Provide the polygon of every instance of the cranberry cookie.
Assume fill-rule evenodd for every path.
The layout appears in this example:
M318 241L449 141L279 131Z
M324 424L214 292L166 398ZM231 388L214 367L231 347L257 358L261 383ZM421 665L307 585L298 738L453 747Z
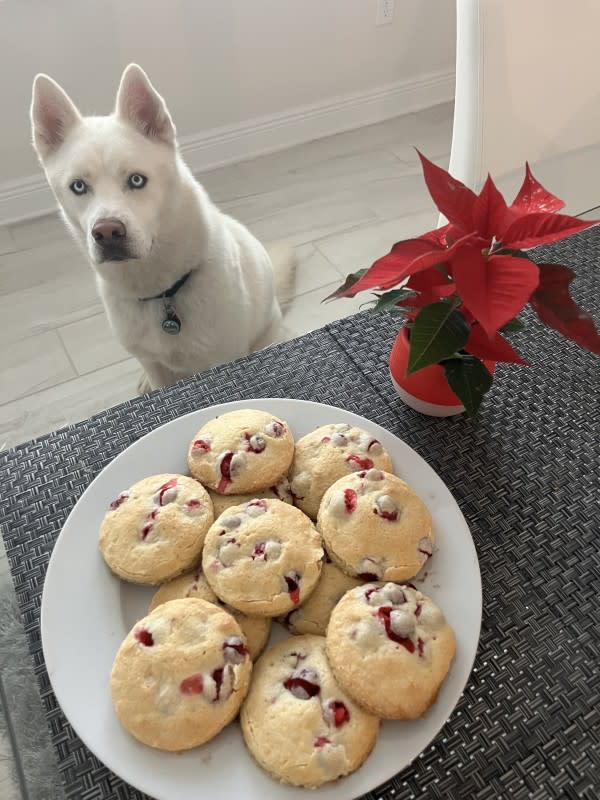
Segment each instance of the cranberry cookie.
M331 424L320 427L297 442L290 476L291 488L296 505L315 521L324 492L337 480L355 471L370 469L374 467L390 472L394 471L392 461L380 442L367 432L359 428L344 424Z
M323 553L321 538L311 521L301 511L281 501L258 498L242 505L231 508L219 517L208 531L202 557L203 571L210 586L221 600L249 615L276 616L286 613L302 603L312 592L320 576Z
M366 585L349 591L333 610L327 632L327 653L333 672L341 687L361 706L382 718L413 719L423 715L435 700L455 653L455 637L441 610L429 598L407 586L387 583Z
M210 587L199 566L195 571L186 573L171 581L162 585L153 597L148 612L149 614L158 607L166 602L176 599L194 598L203 600L221 606L235 618L242 631L251 659L255 660L263 649L269 637L271 626L271 619L267 617L256 617L248 616L239 611L224 604L219 600Z
M193 438L188 451L188 464L192 476L211 489L221 494L243 494L263 490L273 486L288 473L294 451L294 440L288 425L267 412L244 409L224 414L206 423Z
M315 788L353 772L364 762L375 745L379 729L379 720L356 705L340 688L334 678L326 657L324 637L306 635L281 642L264 653L255 666L252 684L240 715L242 733L247 747L258 763L273 777L283 782L309 788Z
M214 519L212 503L205 489L196 481L189 477L172 474L161 474L144 479L122 493L110 503L109 509L101 525L99 540L100 551L109 567L116 575L130 582L152 584L164 582L185 571L198 562L206 533Z
M210 603L195 599L172 600L162 605L135 625L125 639L116 655L111 674L111 689L114 708L123 727L137 739L145 744L162 750L181 751L203 744L220 732L237 714L249 686L252 664L237 622L225 611Z
M338 480L325 492L318 515L318 527L322 534L326 550L334 562L347 574L371 581L389 580L398 582L413 577L432 554L434 541L431 516L425 504L406 483L394 475L373 468Z
M335 564L325 562L322 567L321 576L314 591L303 605L278 620L287 627L292 634L299 635L304 634L325 635L327 627L332 610L346 592L351 589L364 583L345 574Z
M293 498L290 487L289 480L285 476L276 484L266 489L252 493L247 494L225 495L209 490L209 495L212 501L214 510L215 518L231 507L244 504L244 503L256 498L278 499L289 504L293 504Z

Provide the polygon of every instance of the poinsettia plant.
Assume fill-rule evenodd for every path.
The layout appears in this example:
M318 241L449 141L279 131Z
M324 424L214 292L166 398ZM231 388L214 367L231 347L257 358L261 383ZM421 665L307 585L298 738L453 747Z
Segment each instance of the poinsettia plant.
M432 364L442 364L447 382L472 416L493 380L482 360L527 365L503 334L523 327L517 316L528 303L542 322L594 353L600 354L600 337L590 316L581 310L570 295L569 287L575 275L567 265L550 263L534 263L529 254L530 248L557 241L596 223L557 213L565 204L544 188L533 176L527 163L523 184L510 207L489 176L478 195L419 153L427 187L434 202L449 224L415 238L397 242L386 255L374 262L371 267L349 275L343 285L326 299L355 296L359 292L376 289L373 309L401 311L409 330L410 346L407 375Z

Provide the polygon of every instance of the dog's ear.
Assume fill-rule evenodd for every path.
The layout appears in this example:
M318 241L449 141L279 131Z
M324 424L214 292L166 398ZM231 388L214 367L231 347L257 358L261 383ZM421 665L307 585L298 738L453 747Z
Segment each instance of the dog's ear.
M131 124L148 138L155 139L171 144L175 143L175 127L162 97L153 87L144 71L137 64L130 64L123 73L117 94L116 109L117 116Z
M81 117L76 107L65 92L56 82L46 75L40 73L34 78L30 115L34 147L39 157L42 161L52 154L61 146L70 130L81 122Z

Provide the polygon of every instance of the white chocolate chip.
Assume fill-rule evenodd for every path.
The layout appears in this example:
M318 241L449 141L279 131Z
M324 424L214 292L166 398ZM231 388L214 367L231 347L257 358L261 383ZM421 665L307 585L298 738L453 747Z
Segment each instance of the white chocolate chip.
M246 456L242 453L237 453L233 455L230 464L230 474L232 478L240 473L243 469L246 463Z
M370 469L366 472L365 479L368 481L380 481L384 479L384 474L382 471L375 469Z
M338 447L343 447L347 446L348 442L347 437L343 433L339 432L334 432L331 437L331 445Z
M255 450L261 452L266 448L266 440L260 434L255 434L250 437L249 443L252 450Z
M165 505L175 501L178 495L178 491L177 487L172 487L163 492L161 504Z
M444 616L440 609L431 602L421 602L421 608L418 619L419 624L430 627L438 627L444 623Z
M369 454L377 456L383 454L383 447L378 440L372 439L369 443L367 447L367 451Z
M282 548L281 543L273 540L270 540L266 542L264 550L265 556L265 560L276 560L281 554L281 550Z
M335 491L330 499L328 509L331 513L337 517L347 517L348 515L344 491Z
M414 614L405 610L402 609L398 610L392 610L390 614L390 626L393 632L398 636L403 638L407 638L413 633L416 624Z
M399 509L397 504L392 497L386 494L383 494L376 498L375 503L377 510L380 515L384 514L390 516L398 515Z
M391 603L395 605L400 605L406 602L406 598L402 588L393 583L387 583L380 589L380 594L383 599L383 601Z
M267 423L265 427L265 431L270 437L278 438L282 436L284 432L284 426L280 422L276 421L272 421Z
M219 559L224 566L231 566L236 559L239 553L239 545L231 540L227 540L219 549Z
M267 511L267 506L266 501L257 500L253 500L245 505L245 511L250 517L255 518L259 517Z
M239 527L241 523L241 517L234 515L229 515L218 518L218 524L227 530L231 530L235 529Z
M310 488L311 481L309 473L305 472L302 472L295 476L291 483L291 489L294 495L299 498L304 498L308 492Z

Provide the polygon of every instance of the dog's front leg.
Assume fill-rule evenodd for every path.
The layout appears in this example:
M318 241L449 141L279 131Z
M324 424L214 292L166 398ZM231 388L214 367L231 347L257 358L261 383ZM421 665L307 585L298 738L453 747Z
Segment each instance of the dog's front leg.
M172 370L158 362L143 359L139 359L145 373L142 377L138 385L138 389L141 393L150 389L155 390L175 383L178 378Z

